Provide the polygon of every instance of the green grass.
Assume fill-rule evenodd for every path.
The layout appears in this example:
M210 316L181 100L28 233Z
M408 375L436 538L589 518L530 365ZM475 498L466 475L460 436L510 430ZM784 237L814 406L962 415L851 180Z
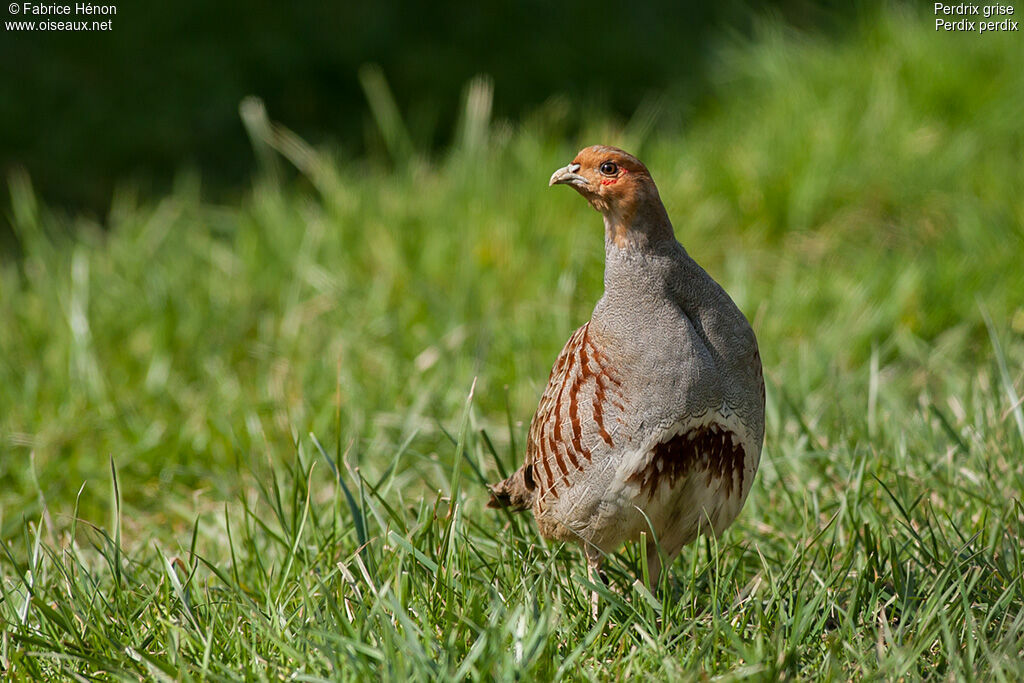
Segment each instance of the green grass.
M0 666L4 677L198 680L362 678L609 679L631 674L665 677L1020 679L1024 674L1024 369L1024 129L1024 56L1018 35L937 35L931 17L889 9L834 43L767 24L753 43L722 48L715 98L683 123L666 103L645 107L629 123L588 116L557 97L519 126L488 120L486 82L472 87L458 143L444 159L427 160L403 144L400 119L384 116L396 161L388 169L345 158L325 159L264 119L253 102L242 109L263 165L259 182L234 206L205 204L193 177L157 203L117 194L103 226L50 212L20 175L9 184L22 258L0 265ZM578 551L542 542L529 518L486 511L484 483L519 462L526 427L556 352L600 295L603 253L599 218L573 192L546 189L546 179L581 146L598 141L625 145L649 162L682 242L735 297L758 333L768 380L766 452L747 506L725 536L688 547L654 595L633 584L641 562L631 547L611 560L600 620L590 620L586 574ZM583 116L588 134L571 142L560 133L568 119ZM386 85L370 77L371 100L387 109ZM296 182L281 181L281 158L301 170Z

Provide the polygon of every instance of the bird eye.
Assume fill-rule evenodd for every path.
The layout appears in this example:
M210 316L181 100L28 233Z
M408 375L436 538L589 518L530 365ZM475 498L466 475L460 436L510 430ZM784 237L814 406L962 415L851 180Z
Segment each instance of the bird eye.
M601 164L599 168L600 173L607 176L611 176L615 175L618 171L618 165L611 161L606 161Z

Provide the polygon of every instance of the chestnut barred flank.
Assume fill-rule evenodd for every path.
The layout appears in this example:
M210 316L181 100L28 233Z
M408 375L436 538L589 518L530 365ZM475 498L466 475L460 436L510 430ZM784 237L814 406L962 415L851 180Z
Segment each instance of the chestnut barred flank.
M571 486L573 478L592 462L592 450L596 447L614 447L610 430L622 422L621 415L625 409L621 394L621 381L605 353L590 334L590 322L577 330L566 344L552 369L547 390L542 397L528 434L526 463L535 469L538 488L538 504L544 508ZM589 436L585 433L589 428L594 431Z
M739 491L743 489L745 452L737 435L713 422L673 437L655 446L648 466L630 477L630 481L638 483L650 500L666 480L671 488L675 488L678 482L688 477L704 474L706 486L711 487L716 479L721 481L720 492L727 497L731 496L735 485Z

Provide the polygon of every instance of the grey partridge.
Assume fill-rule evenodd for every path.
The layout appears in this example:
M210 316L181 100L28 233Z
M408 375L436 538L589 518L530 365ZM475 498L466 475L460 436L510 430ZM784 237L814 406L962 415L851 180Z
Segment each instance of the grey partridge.
M648 169L634 156L614 147L593 146L583 149L570 164L554 172L549 184L570 185L603 215L605 231L604 293L588 322L574 332L558 356L530 426L524 465L507 479L492 486L490 506L532 510L543 537L581 544L592 576L598 574L603 555L646 533L651 585L656 585L661 566L656 543L670 560L700 533L719 534L733 522L745 502L759 463L764 434L765 399L762 369L756 338L746 318L724 290L680 245Z

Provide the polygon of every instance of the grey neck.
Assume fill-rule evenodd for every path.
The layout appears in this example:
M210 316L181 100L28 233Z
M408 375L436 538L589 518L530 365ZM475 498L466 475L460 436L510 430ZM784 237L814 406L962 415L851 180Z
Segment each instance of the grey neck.
M684 311L696 311L709 296L714 298L714 289L705 270L690 257L686 250L676 239L666 217L667 238L632 240L621 246L610 236L606 236L603 308L614 308L626 314L639 313L651 306L662 307L667 300L672 301Z

